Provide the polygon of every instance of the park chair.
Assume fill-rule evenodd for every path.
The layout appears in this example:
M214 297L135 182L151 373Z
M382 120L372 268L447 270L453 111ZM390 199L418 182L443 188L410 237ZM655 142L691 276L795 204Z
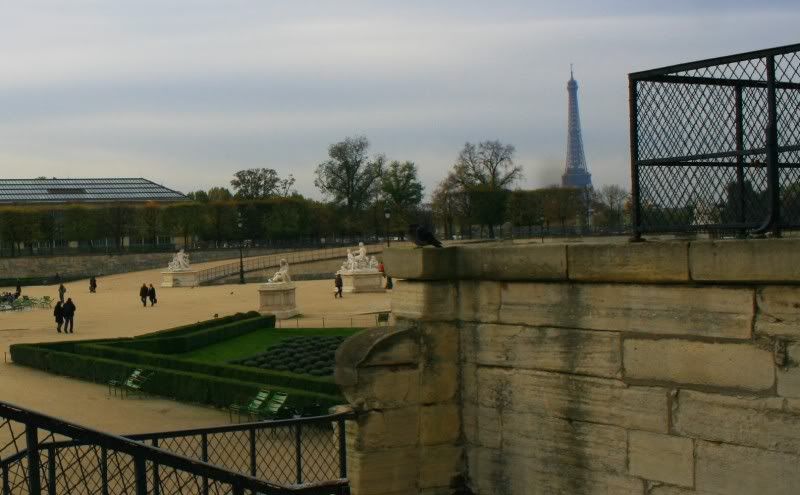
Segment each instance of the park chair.
M118 388L120 391L120 396L122 396L122 390L125 383L129 380L136 380L142 373L142 369L134 369L129 376L118 379L113 379L108 381L109 395L112 395L112 389L115 396Z
M377 322L378 324L382 323L386 323L387 326L389 322L390 313L388 312L379 312L377 316Z
M248 417L256 414L258 410L262 408L269 398L271 393L268 389L261 389L248 403L244 404L234 403L229 406L229 418L232 423L232 414L236 412L240 421L243 413L248 415Z
M43 296L39 302L39 306L44 309L51 308L52 302L52 298L49 296Z
M143 386L154 376L155 372L144 372L142 371L135 376L130 377L122 384L121 391L125 391L125 395L137 394L143 397L144 393Z
M288 394L281 392L275 392L263 408L256 412L256 416L260 419L275 419L284 405L288 398Z

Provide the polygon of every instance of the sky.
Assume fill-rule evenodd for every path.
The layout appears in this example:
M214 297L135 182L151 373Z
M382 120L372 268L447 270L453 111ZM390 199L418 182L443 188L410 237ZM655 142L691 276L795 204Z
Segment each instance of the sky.
M313 184L316 165L326 160L328 146L349 136L367 135L371 153L384 153L389 160L415 161L428 194L447 173L464 143L496 139L516 146L515 160L525 171L519 187L540 187L560 182L566 153L567 91L570 62L575 65L586 159L595 185L629 184L627 73L699 59L799 42L800 2L715 0L507 1L440 0L370 1L325 0L296 2L264 0L34 0L6 1L0 7L0 175L7 178L52 177L144 177L184 192L228 184L235 170L268 166L283 175L294 174L299 193L322 199Z

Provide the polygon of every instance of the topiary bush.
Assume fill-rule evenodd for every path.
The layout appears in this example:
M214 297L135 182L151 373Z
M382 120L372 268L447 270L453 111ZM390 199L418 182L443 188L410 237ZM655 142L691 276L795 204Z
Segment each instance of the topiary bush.
M264 370L287 371L293 373L322 377L332 375L335 363L335 352L347 337L341 336L303 336L286 338L271 346L262 352L242 359L231 361L232 364L250 367L257 367Z

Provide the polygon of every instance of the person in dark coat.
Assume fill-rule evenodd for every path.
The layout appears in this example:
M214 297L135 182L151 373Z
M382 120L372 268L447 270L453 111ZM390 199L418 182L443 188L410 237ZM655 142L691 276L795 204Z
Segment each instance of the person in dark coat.
M96 279L93 275L90 279L89 283L89 287L90 293L96 293L97 283Z
M59 287L58 291L59 297L59 301L62 303L64 303L64 294L65 294L67 290L63 284L60 284Z
M74 316L76 309L76 307L71 298L68 298L66 302L63 306L64 330L65 333L74 333Z
M19 298L21 294L22 290L22 288L21 284L18 279L16 285L16 290L15 292L16 298Z
M142 303L145 308L147 304L147 299L149 292L149 290L146 284L143 284L140 289L139 295Z
M62 303L60 301L56 303L53 314L55 318L55 322L57 323L57 332L61 334L61 328L64 320Z
M335 281L336 292L335 293L335 298L337 297L342 298L342 294L343 282L342 278L340 274L336 274Z
M149 285L148 293L148 297L151 303L151 307L155 305L157 302L156 294L156 290L152 284Z

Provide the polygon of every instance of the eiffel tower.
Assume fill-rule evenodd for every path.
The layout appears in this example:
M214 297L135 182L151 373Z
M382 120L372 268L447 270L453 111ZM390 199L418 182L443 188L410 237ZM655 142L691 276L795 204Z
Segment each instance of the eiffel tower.
M578 85L573 76L572 65L570 67L570 79L567 84L568 96L568 132L567 153L565 171L562 177L562 187L585 188L592 188L591 177L586 164L582 139L577 93L578 89Z

